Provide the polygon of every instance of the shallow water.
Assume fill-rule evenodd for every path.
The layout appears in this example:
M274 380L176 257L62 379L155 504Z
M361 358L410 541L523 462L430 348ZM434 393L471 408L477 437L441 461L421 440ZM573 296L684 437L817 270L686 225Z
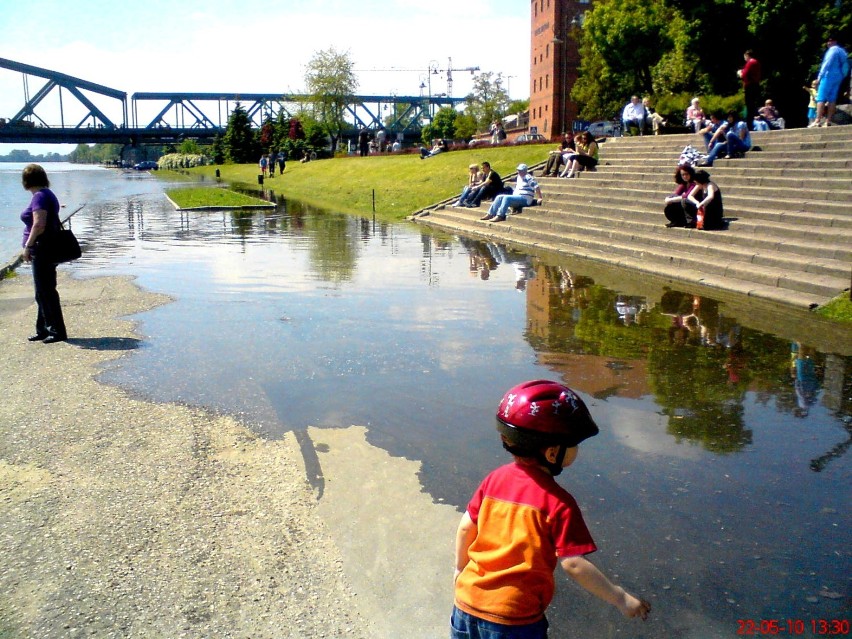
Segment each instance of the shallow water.
M368 425L370 443L423 463L420 481L433 498L462 508L484 473L507 460L494 432L493 413L503 391L521 380L540 377L561 379L582 393L602 433L582 445L579 461L559 479L576 496L601 551L592 558L617 580L653 599L655 623L625 622L570 584L562 584L551 611L552 636L601 637L737 637L738 620L803 619L810 637L811 620L848 618L850 531L850 360L847 353L819 352L800 335L794 340L755 330L755 318L734 316L731 306L582 263L530 257L496 245L431 234L408 224L389 225L286 203L271 212L176 213L164 200L159 183L145 175L112 171L75 177L70 193L103 193L78 214L73 228L88 245L83 259L70 268L80 277L128 272L142 287L173 295L175 302L138 316L144 338L140 351L110 367L103 377L154 400L184 402L238 415L272 437L295 430L314 472L306 426ZM310 477L321 494L322 475Z

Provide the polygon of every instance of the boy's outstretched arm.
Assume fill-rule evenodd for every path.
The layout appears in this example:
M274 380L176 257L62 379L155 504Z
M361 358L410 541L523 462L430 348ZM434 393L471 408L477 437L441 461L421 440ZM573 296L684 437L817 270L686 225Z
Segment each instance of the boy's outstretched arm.
M629 618L640 617L646 619L651 609L651 604L628 593L621 587L614 584L593 564L582 556L560 558L560 562L564 571L581 586L600 599L617 607L624 616Z
M475 539L477 532L477 527L466 511L461 520L457 530L455 549L455 564L454 581L462 570L467 564L469 559L468 554L468 549Z

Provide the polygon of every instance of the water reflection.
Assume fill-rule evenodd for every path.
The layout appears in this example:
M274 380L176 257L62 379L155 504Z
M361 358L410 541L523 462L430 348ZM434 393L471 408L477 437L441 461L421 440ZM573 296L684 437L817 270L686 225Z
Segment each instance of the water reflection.
M305 427L367 425L369 442L397 455L422 461L421 483L433 498L462 507L484 474L506 458L495 437L492 412L501 392L522 378L559 377L584 395L603 432L584 448L577 466L562 478L580 500L603 551L598 561L626 583L647 587L663 612L653 626L624 625L606 610L593 608L570 587L560 587L551 621L554 636L566 636L568 628L596 628L596 636L680 637L734 636L737 618L820 617L842 614L842 604L818 593L845 588L850 542L848 486L850 477L850 353L827 325L773 308L768 311L676 289L649 278L577 260L525 254L507 246L432 233L415 226L385 224L284 201L268 190L276 209L260 211L175 212L161 196L133 195L87 209L77 228L82 238L97 238L75 270L83 274L130 273L145 287L171 295L176 301L139 316L144 346L109 369L104 377L155 399L196 404L238 415L272 437L294 430L319 491L323 482Z
M825 404L847 424L850 420L849 389L849 358L820 354L812 346L789 342L742 326L737 319L727 315L719 301L681 291L665 290L657 301L641 296L619 294L562 267L538 263L533 285L528 288L526 337L541 363L595 398L652 396L667 421L667 431L678 444L686 441L701 444L706 450L718 453L738 452L753 442L753 433L744 422L744 404L748 390L756 392L760 402L803 419L823 395ZM471 256L490 255L494 248L472 246ZM823 385L834 387L835 393L823 394ZM831 363L826 381L826 357Z

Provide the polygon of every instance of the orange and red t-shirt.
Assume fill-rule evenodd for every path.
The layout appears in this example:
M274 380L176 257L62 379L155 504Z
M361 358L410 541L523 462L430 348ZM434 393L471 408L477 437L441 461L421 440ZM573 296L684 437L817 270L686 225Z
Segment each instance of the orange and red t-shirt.
M585 555L597 549L574 498L558 484L550 474L536 465L511 463L495 470L484 479L468 504L467 512L477 527L476 537L468 550L469 560L456 581L455 602L458 608L474 616L497 623L512 625L534 623L542 618L554 592L554 571L558 557Z

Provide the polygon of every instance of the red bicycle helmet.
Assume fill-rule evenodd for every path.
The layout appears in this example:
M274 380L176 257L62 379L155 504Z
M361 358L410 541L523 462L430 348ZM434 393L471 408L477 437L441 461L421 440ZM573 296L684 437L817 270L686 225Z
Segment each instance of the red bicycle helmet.
M583 400L570 388L562 384L547 380L533 380L518 384L505 393L497 409L497 428L501 435L504 447L511 453L524 457L535 457L540 461L544 459L541 449L558 444L562 449L556 464L544 463L555 476L562 470L561 464L566 450L597 434L599 430Z

